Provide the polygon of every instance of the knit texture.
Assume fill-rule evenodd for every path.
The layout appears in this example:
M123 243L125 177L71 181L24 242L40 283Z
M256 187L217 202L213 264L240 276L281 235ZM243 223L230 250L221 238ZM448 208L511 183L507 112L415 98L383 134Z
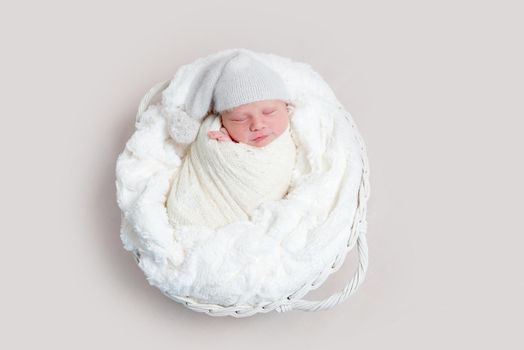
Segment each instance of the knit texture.
M167 203L167 210L170 222L175 228L181 225L200 225L215 229L236 221L249 220L251 213L261 204L270 200L278 200L284 197L289 187L296 156L296 147L291 136L289 125L283 134L264 147L257 147L241 143L209 139L206 132L218 130L221 125L220 116L209 115L203 122L196 141L192 144L190 150L174 180Z
M289 101L289 94L281 78L271 69L250 55L245 53L239 53L226 63L216 84L213 97L214 105L214 110L219 113L245 104L263 100L280 100Z

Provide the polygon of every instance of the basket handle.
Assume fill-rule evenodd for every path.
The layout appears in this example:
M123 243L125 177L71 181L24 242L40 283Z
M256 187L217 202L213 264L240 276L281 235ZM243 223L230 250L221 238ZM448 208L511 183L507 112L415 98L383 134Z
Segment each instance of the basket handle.
M361 230L357 240L357 247L359 259L359 264L358 269L351 280L346 285L344 289L322 300L312 301L301 299L295 300L280 306L275 311L281 312L285 312L293 310L312 311L317 311L330 309L342 302L355 292L358 287L364 280L368 265L368 249L366 237L366 230Z
M136 122L139 122L141 117L142 113L146 110L154 96L164 89L169 85L170 81L171 80L167 80L158 83L153 86L143 97L140 102L136 116Z
M359 143L362 154L363 168L363 176L358 198L363 210L359 215L363 220L359 221L360 227L357 227L358 231L357 246L359 261L359 266L352 279L346 285L343 290L332 295L322 300L316 301L311 301L303 299L292 300L288 303L283 304L275 309L279 312L285 312L295 309L305 311L317 311L330 309L342 302L354 293L359 286L363 282L368 266L368 249L366 237L367 227L367 223L365 219L366 214L366 203L369 196L369 173L367 155L365 144L355 125L352 121L349 115L345 117L351 122L352 126L355 130L355 134Z

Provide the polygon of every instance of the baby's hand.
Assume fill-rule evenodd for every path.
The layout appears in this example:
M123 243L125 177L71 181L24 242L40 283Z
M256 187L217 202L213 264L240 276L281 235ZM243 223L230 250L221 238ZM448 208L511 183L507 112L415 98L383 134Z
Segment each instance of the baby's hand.
M208 133L208 137L211 139L215 139L219 141L232 141L232 140L228 132L225 128L226 127L221 127L219 131L209 131Z

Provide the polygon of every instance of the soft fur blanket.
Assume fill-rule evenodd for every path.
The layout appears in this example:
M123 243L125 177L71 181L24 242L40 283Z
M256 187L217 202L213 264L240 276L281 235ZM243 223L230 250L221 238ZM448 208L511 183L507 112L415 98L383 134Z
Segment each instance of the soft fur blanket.
M260 60L281 75L289 90L295 107L290 127L297 145L296 162L292 175L288 194L283 199L264 202L253 210L251 217L216 228L187 225L176 228L169 223L166 203L173 180L182 167L182 161L189 148L177 146L172 137L172 128L180 118L187 92L199 73L218 58L232 52L228 50L199 59L192 63L180 67L170 84L162 93L162 101L149 107L141 116L116 165L116 181L118 205L122 211L121 239L126 250L140 252L139 266L144 272L149 283L157 287L165 294L182 303L185 297L199 302L225 305L240 304L251 305L282 300L302 286L315 280L324 269L345 249L356 212L359 187L363 177L362 153L351 116L339 102L327 84L309 65L271 54L255 53Z
M180 170L174 180L167 203L167 210L170 222L176 228L185 225L199 225L215 228L237 221L249 220L253 210L266 201L282 199L287 192L295 162L296 148L288 126L286 131L267 146L260 148L241 143L219 141L211 139L207 136L208 131L221 129L221 119L219 115L211 114L203 122L195 142L191 144L189 152L184 159Z

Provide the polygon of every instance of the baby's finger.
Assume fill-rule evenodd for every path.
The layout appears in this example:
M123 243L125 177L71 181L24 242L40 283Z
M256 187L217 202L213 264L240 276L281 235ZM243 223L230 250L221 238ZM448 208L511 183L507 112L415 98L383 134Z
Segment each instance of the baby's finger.
M222 128L221 129L223 133L223 134L227 140L232 140L231 137L231 136L227 130L228 129Z
M216 133L218 132L213 131L209 131L208 133L208 137L212 139L217 139L219 138L219 134Z

